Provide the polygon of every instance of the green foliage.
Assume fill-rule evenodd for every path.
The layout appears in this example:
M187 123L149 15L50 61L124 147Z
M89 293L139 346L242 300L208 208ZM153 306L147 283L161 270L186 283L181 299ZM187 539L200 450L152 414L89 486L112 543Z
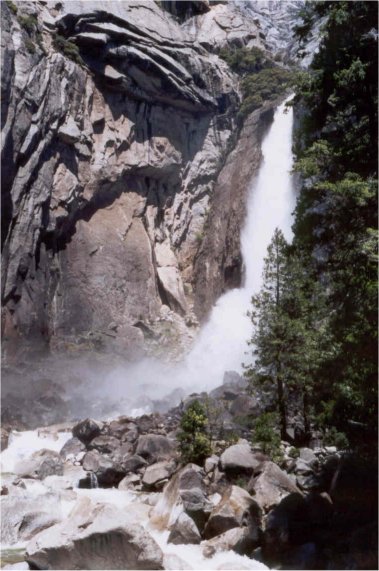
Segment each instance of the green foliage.
M84 65L84 61L81 57L79 49L77 45L58 34L54 38L53 42L55 49L59 51L79 65Z
M250 113L262 105L264 101L275 99L280 95L285 92L288 87L292 84L294 74L290 71L281 67L268 67L254 74L247 75L242 81L243 100L240 111L240 117L244 118Z
M262 50L257 47L248 48L245 47L241 48L222 48L219 53L219 56L226 61L226 62L234 72L240 75L244 75L248 73L256 73L260 71L268 65L271 65L270 61Z
M242 80L241 84L243 97L243 101L238 115L240 120L243 121L247 115L256 109L262 106L265 101L274 99L284 92L293 81L293 72L289 70L279 66L272 60L260 49L256 47L248 48L244 47L242 48L223 48L219 54L228 64L233 71L241 76Z
M34 43L31 39L27 37L25 40L25 45L27 49L30 53L34 54L36 50L36 47Z
M264 413L255 420L253 432L253 444L257 443L262 447L262 451L276 462L280 462L283 458L283 454L280 447L281 443L280 435L277 429L278 421L278 416L274 413Z
M260 384L269 387L275 393L280 420L282 438L286 440L287 410L287 403L290 393L296 393L301 400L302 411L306 432L310 431L310 410L312 402L312 396L317 386L317 375L319 367L326 355L332 355L334 350L327 328L328 322L325 318L325 299L320 287L314 277L310 263L301 253L288 246L281 231L276 229L268 250L263 273L263 285L261 291L252 298L252 308L250 315L253 326L253 333L249 343L252 347L254 362L247 370L246 374Z
M316 268L316 279L323 283L327 298L325 312L328 316L328 330L334 350L321 359L317 376L319 402L315 404L320 428L345 435L352 445L376 447L377 433L377 122L377 94L378 72L376 27L378 7L374 2L341 2L307 2L303 28L297 31L300 41L305 40L313 22L321 15L326 18L321 45L308 73L299 74L296 83L296 101L301 104L303 112L296 144L297 164L295 169L301 173L304 183L297 203L295 225L295 248L306 252Z
M182 416L180 424L180 431L178 435L179 447L182 459L184 463L192 462L200 464L211 454L211 447L209 437L207 432L208 420L206 414L205 408L196 400L189 406Z
M36 31L37 31L38 27L38 22L36 17L31 15L27 15L19 14L18 16L18 20L22 28L30 35Z
M333 426L327 431L325 435L324 440L325 445L332 446L336 446L340 450L345 450L349 448L349 442L345 434L339 431Z
M6 4L13 14L16 15L18 11L18 9L16 5L10 0L6 0Z
M291 448L288 453L288 456L294 459L295 459L299 458L300 454L299 449L295 447L291 447Z

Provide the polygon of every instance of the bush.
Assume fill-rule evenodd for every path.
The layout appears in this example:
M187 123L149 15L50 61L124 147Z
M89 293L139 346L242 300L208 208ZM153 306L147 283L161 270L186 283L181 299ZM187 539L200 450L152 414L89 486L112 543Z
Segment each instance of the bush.
M332 427L326 432L324 440L325 445L330 446L336 446L337 449L342 450L349 448L349 440L343 432L339 432L335 427Z
M240 75L244 75L247 73L251 73L258 72L266 66L271 65L270 60L266 58L264 52L260 49L256 47L248 48L244 47L242 48L224 48L220 50L219 55L229 66L234 72Z
M262 447L262 451L269 456L275 462L280 462L283 458L283 453L280 447L281 443L281 440L279 432L277 428L278 424L278 418L276 413L264 413L255 420L253 432L253 443L257 443Z
M6 4L12 13L15 15L17 14L18 10L17 6L10 0L6 0Z
M207 431L208 421L204 407L196 399L188 408L184 413L181 419L180 426L180 431L177 437L179 441L179 447L183 463L193 462L201 465L205 459L211 454L211 447Z
M84 65L83 59L81 57L79 49L77 45L58 34L54 37L53 44L55 49L61 52L67 57L76 63L80 65Z
M288 456L291 458L295 459L299 457L300 455L300 454L299 450L295 447L291 447L291 448L288 453Z
M29 35L36 31L38 27L38 22L36 17L31 15L18 15L18 20L21 26Z
M30 53L34 54L36 50L36 46L35 45L31 39L27 37L25 41L25 45L27 49Z

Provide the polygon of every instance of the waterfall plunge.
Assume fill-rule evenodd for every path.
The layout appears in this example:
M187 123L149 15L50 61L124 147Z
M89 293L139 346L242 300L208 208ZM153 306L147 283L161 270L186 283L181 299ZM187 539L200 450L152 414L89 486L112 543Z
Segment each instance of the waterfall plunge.
M242 253L245 267L245 278L243 287L229 291L218 299L207 322L203 327L191 351L182 363L174 365L146 359L123 370L115 369L98 387L98 397L111 397L114 414L125 414L125 406L121 400L126 396L138 404L131 405L128 414L135 416L151 411L150 404L142 405L144 399L160 399L178 387L187 393L211 390L222 383L224 373L231 370L242 372L242 362L249 362L247 341L252 333L251 323L247 315L252 294L260 290L264 258L276 226L281 228L286 238L291 239L292 212L295 206L295 193L292 173L292 136L293 114L292 108L286 110L284 101L276 110L273 121L262 143L263 160L257 177L253 180L249 191L245 224L241 234ZM92 383L91 392L95 390Z
M245 269L245 278L243 287L232 290L220 297L213 309L209 320L203 328L193 349L186 359L186 367L194 389L201 390L212 388L221 384L224 372L229 370L242 371L242 362L246 360L247 341L251 335L251 323L246 314L250 305L251 296L259 291L261 284L264 259L275 228L279 226L287 239L291 239L292 212L295 206L295 195L293 178L290 172L292 168L292 136L293 114L292 108L286 110L284 101L276 110L273 122L262 143L263 160L258 175L253 181L249 192L245 225L241 234L241 246Z

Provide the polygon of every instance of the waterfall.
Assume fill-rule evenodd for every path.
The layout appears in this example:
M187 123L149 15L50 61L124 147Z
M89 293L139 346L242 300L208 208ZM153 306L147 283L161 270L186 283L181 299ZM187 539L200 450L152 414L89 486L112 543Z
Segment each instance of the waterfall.
M293 109L286 109L284 101L275 112L273 122L262 143L263 160L258 175L252 182L248 196L246 221L241 234L241 246L245 270L245 277L243 287L229 291L219 298L212 311L209 320L202 329L193 349L187 357L185 364L193 389L206 390L221 384L224 372L228 370L242 371L242 363L246 360L247 341L251 335L251 323L246 314L249 308L251 296L259 291L261 285L263 265L269 243L276 227L281 229L288 240L292 238L292 215L296 199L292 172L292 141Z
M252 326L246 312L250 309L251 296L260 290L264 258L276 226L281 228L286 238L291 239L292 214L296 200L292 169L292 137L293 115L292 108L286 109L284 102L276 109L272 123L262 142L262 162L257 176L252 180L247 199L247 215L241 234L241 247L244 264L244 282L242 287L227 292L218 299L207 322L203 327L192 349L183 362L175 365L147 359L131 365L128 370L115 368L98 389L98 396L102 403L111 394L114 415L125 413L125 395L136 404L129 405L129 413L135 416L148 412L154 407L151 399L163 398L179 386L185 393L208 391L221 384L225 371L233 370L242 373L242 362L250 363L247 342L252 333ZM90 391L94 394L95 389L92 383ZM145 399L150 400L151 407L145 403Z

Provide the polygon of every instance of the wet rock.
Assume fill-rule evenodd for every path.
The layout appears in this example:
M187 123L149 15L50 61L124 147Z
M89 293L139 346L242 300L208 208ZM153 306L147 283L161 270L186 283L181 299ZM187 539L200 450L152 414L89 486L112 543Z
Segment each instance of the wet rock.
M172 477L165 487L162 496L153 510L151 516L151 521L161 528L167 528L174 524L179 513L185 511L195 522L201 533L214 505L208 499L204 490L203 477L203 473L200 467L194 464L188 464Z
M113 461L109 458L101 454L97 451L93 450L86 454L83 460L83 469L92 472L96 475L99 487L110 487L117 486L125 475L126 471L121 465Z
M220 502L213 510L211 514L204 530L204 538L210 539L225 532L235 527L248 526L255 535L257 541L258 541L261 516L261 510L258 504L250 495L247 491L237 486L230 486L224 493Z
M253 476L249 482L247 489L254 497L256 501L263 510L267 512L280 502L284 497L292 493L303 495L291 478L273 462L265 462L262 468L262 472L256 477Z
M23 477L36 478L42 480L48 476L53 475L63 475L63 460L59 453L47 449L43 449L33 453L29 459L17 463L14 471L18 476Z
M146 569L163 569L163 553L153 538L138 523L131 523L130 516L113 506L98 505L94 507L88 506L80 511L76 510L61 524L56 525L39 534L27 546L26 561L35 568L56 569L133 569L137 570Z
M7 486L2 484L1 489L0 495L3 496L4 496L9 494L9 490Z
M134 454L141 456L147 460L150 464L156 462L170 459L175 456L175 445L173 441L162 435L151 434L147 435L141 435L138 439L137 446Z
M85 444L75 437L73 437L66 442L60 451L60 454L65 461L69 457L77 457L79 453L84 452L86 448Z
M186 514L182 512L172 526L170 532L168 539L168 543L179 544L199 544L201 540L201 536L197 527L192 518Z
M176 465L174 462L170 462L164 461L152 465L147 468L142 479L142 484L148 489L161 489L166 481L168 480L175 471Z
M63 517L60 506L60 499L58 495L53 493L48 493L36 497L22 493L22 495L10 495L1 499L1 513L2 517L1 534L1 543L4 545L12 545L22 541L28 540L40 531L53 525L61 521Z
M211 558L218 552L223 551L234 551L241 555L250 555L256 547L259 540L259 536L251 532L251 530L246 527L235 527L211 539L202 542L202 550L204 557Z
M82 442L87 445L96 437L100 435L101 431L102 425L93 419L87 418L74 426L72 432L74 437L78 438Z
M132 489L140 485L141 481L141 476L137 474L129 474L122 479L118 485L118 489L122 490L123 491Z
M252 452L248 443L244 444L237 444L229 447L223 452L220 458L220 468L228 474L239 474L241 473L252 474L261 468L262 463Z

